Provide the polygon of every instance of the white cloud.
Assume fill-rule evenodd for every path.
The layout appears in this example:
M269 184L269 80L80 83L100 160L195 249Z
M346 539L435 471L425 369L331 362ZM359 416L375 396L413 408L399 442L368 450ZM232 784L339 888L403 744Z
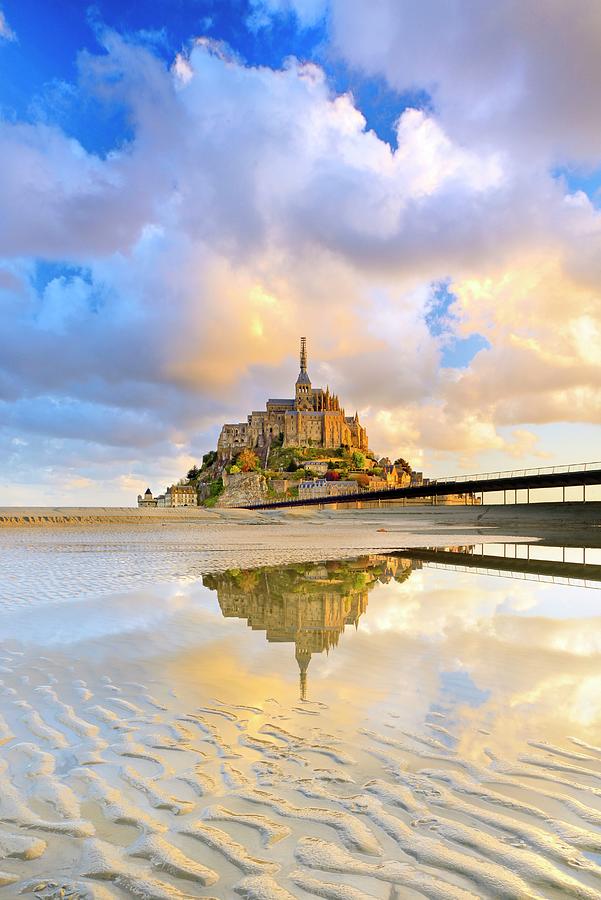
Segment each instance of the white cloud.
M382 0L376 4L365 0L329 0L332 40L348 61L372 74L383 74L397 90L426 90L431 94L437 113L449 133L460 141L508 148L515 152L552 160L562 159L597 163L601 157L601 136L598 125L601 110L597 87L601 79L601 8L596 0L576 0L568 4L561 0L505 0L501 3L483 3L478 0L422 0L418 5L408 0Z
M4 122L0 124L0 382L1 438L46 442L10 455L15 478L25 479L36 454L65 471L47 482L57 492L78 474L116 494L130 484L178 477L184 463L212 447L222 420L238 420L267 397L291 392L299 334L309 335L312 379L337 389L351 413L357 407L367 420L374 449L444 471L458 460L472 468L488 453L506 462L550 451L539 439L536 425L568 420L582 424L598 419L600 383L594 348L600 327L600 217L584 196L566 194L565 186L505 147L459 140L445 118L410 108L399 118L397 151L370 132L350 96L335 96L319 67L291 62L282 71L246 66L205 39L168 69L151 50L108 34L105 54L80 57L81 91L127 107L133 130L131 142L103 157L92 154L54 125ZM447 277L456 296L454 328L459 337L480 331L490 343L462 372L441 368L441 340L429 333L424 318L432 282ZM59 264L43 288L35 287L36 256Z
M5 16L4 12L0 9L0 40L12 41L16 41L17 37L15 33L11 28L8 23Z

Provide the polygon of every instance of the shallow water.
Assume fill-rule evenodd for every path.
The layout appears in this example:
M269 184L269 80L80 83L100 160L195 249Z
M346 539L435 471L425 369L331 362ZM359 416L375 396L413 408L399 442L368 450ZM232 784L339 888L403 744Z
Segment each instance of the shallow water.
M157 562L130 555L129 547L70 550L33 543L3 559L0 592L0 886L0 896L17 897L25 890L41 897L325 897L329 898L458 897L598 897L601 893L601 586L594 550L580 571L581 554L549 548L466 547L457 552L408 551L343 561L214 572L200 577L192 559L184 571L156 579ZM573 568L554 569L565 558Z

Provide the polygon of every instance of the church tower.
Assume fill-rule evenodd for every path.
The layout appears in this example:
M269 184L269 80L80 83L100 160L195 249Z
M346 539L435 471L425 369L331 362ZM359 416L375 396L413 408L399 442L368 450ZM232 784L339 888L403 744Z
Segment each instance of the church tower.
M295 387L295 408L298 410L308 410L312 409L312 397L311 382L307 372L307 360L306 337L301 337L300 352L300 370Z

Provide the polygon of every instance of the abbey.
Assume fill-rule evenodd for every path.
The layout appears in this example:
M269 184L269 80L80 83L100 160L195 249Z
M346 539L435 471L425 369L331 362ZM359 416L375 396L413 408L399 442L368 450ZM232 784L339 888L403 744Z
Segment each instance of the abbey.
M273 441L281 439L284 447L317 447L333 449L343 446L364 451L369 450L366 429L360 424L358 414L348 417L335 394L330 394L329 389L313 388L307 369L306 338L301 336L300 361L300 370L295 387L295 397L291 399L268 399L265 410L251 412L245 423L227 424L222 428L217 447L220 461L226 461L241 449L247 448L266 453Z

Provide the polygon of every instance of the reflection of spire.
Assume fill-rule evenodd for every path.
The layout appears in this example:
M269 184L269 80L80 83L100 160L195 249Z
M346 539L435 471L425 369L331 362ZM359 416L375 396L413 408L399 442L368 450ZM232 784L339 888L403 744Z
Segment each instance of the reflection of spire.
M307 670L313 654L320 654L337 646L346 626L356 626L367 607L369 592L379 580L388 580L391 574L398 581L403 580L396 568L396 558L373 554L350 562L337 561L300 566L276 567L259 570L233 570L220 574L203 576L203 584L218 593L218 600L224 617L244 618L254 631L264 631L269 642L294 642L296 660L299 668L301 701L307 698ZM410 562L401 560L400 572L406 577L412 572Z
M297 647L295 656L299 666L300 676L300 699L304 701L307 699L307 672L309 663L311 659L311 652L309 651L303 650Z

